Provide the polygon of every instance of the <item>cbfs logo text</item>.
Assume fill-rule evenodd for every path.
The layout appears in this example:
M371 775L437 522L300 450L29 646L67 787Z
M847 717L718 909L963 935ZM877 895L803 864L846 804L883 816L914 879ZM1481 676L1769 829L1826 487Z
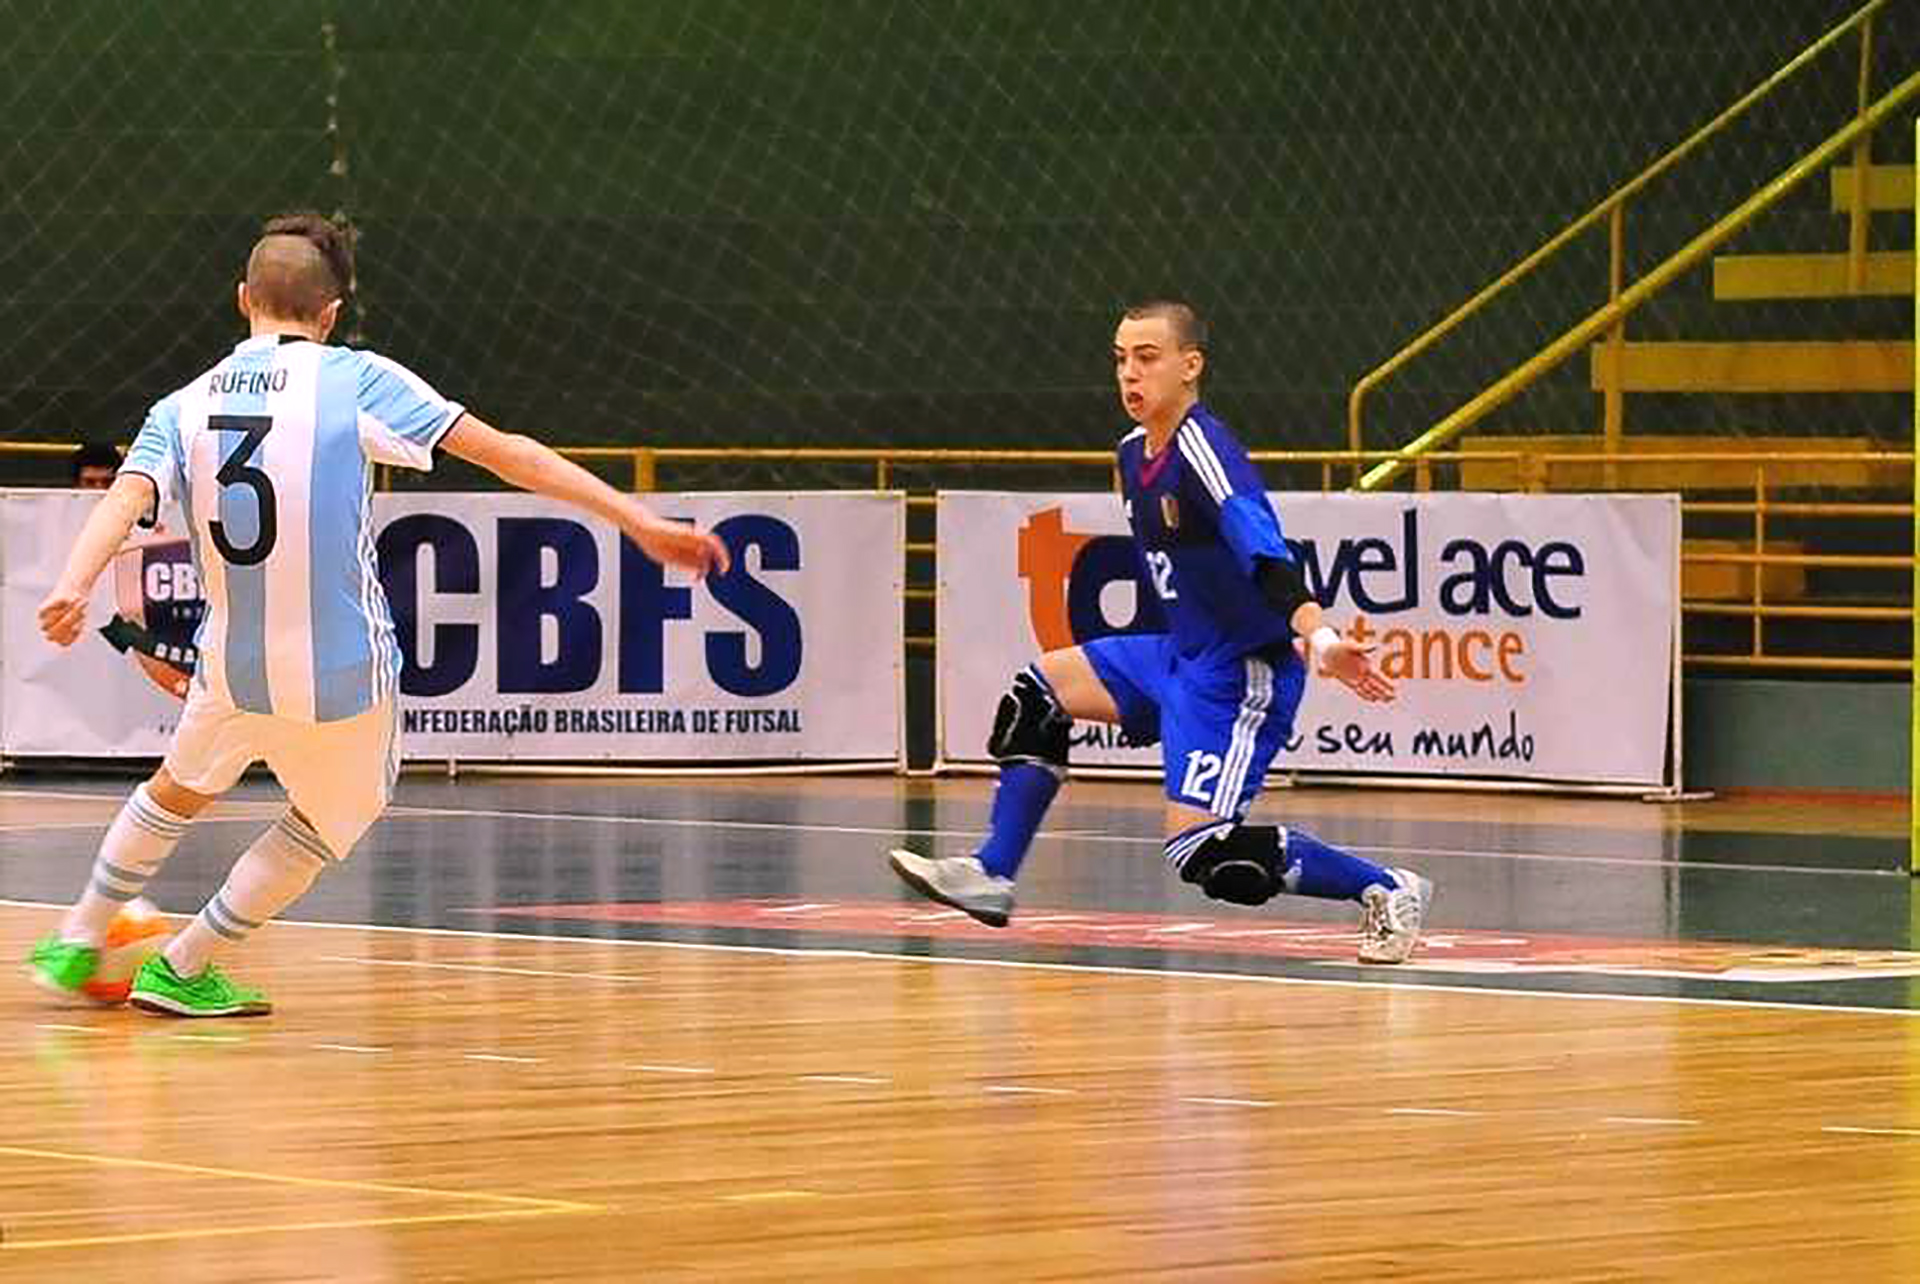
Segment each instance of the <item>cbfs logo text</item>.
M705 669L716 687L739 697L763 697L787 689L800 674L804 645L800 614L762 577L802 569L801 540L792 526L768 514L737 515L712 527L733 555L730 573L705 579L702 587L667 583L662 568L623 539L613 566L603 566L600 546L592 530L577 521L550 517L496 517L491 566L483 568L480 543L465 523L442 514L421 513L395 519L377 537L377 557L403 656L401 691L413 697L440 697L462 688L478 670L483 639L480 623L433 622L424 664L420 622L427 599L495 595L493 629L497 691L503 694L572 693L593 689L610 664L620 694L663 693L668 631L693 620L695 592L705 592L743 627L706 627L701 638ZM589 599L609 575L616 581L610 612Z
M98 631L116 650L132 658L141 672L161 691L183 701L198 661L197 634L206 609L187 539L160 535L133 539L115 554L111 563L116 614Z

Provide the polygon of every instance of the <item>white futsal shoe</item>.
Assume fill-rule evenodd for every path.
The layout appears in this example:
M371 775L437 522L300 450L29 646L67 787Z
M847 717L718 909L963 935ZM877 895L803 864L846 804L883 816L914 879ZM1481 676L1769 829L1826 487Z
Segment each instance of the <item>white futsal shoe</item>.
M904 849L892 849L889 854L890 867L909 886L930 899L960 910L988 926L1005 927L1014 906L1014 880L987 873L978 858L972 855L931 859Z
M1362 911L1358 957L1360 962L1374 964L1396 964L1404 962L1411 956L1420 938L1425 915L1433 896L1433 884L1427 878L1405 868L1392 868L1387 871L1398 884L1391 888L1377 884L1367 887L1361 897Z

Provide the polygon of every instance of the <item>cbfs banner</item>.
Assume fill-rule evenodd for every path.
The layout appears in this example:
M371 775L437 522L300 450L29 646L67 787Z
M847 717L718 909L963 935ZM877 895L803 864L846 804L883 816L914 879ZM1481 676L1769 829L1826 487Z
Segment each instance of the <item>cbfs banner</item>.
M903 650L901 620L903 505L898 494L678 494L648 497L658 511L715 529L734 554L732 572L700 583L648 560L607 526L538 496L491 494L376 496L375 549L405 659L401 680L404 747L409 757L509 760L657 760L896 761L901 750ZM122 552L95 594L88 636L65 653L39 638L33 610L52 583L93 496L10 490L0 494L0 748L7 755L115 756L159 754L174 724L201 608L190 555L179 533L142 537Z
M1331 678L1312 679L1276 770L1511 778L1656 787L1665 782L1678 611L1679 506L1674 496L1595 496L1286 494L1274 501L1306 580L1335 625L1377 644L1376 662L1400 687L1397 703L1369 706ZM1160 600L1141 568L1118 501L1113 496L943 492L938 507L940 753L944 762L983 762L993 711L1012 674L1038 654L1116 632L1155 632L1165 628ZM1125 745L1114 727L1078 725L1074 762L1159 767L1158 749Z

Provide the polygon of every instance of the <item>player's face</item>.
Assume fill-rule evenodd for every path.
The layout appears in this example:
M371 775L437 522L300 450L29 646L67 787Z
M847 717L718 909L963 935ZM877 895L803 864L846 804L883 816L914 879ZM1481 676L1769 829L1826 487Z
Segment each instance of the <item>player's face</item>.
M103 490L111 488L116 476L116 470L110 466L89 464L81 467L74 483L76 488L86 490Z
M1184 410L1192 396L1203 359L1199 350L1181 347L1171 323L1164 317L1153 317L1123 318L1114 334L1113 355L1121 404L1130 419L1138 423L1158 422Z

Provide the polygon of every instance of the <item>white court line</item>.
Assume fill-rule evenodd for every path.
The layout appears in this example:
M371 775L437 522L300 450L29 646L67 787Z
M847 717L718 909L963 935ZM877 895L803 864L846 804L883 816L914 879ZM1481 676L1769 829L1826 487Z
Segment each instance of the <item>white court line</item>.
M71 821L38 823L32 822L16 822L0 823L0 833L23 833L80 830L102 831L111 824L111 817L102 820L85 822ZM238 823L255 824L273 820L273 816L264 815L259 817L213 816L195 819L192 823L196 825L211 824L234 824Z
M1920 1129L1878 1128L1870 1127L1826 1126L1821 1129L1822 1132L1844 1134L1882 1136L1920 1137Z
M386 1047L324 1043L310 1045L319 1050L325 1050L359 1054L381 1054L390 1053L393 1049Z
M40 800L85 801L124 805L134 787L130 786L126 789L112 794L75 791L27 789L0 789L0 800L11 799L25 801ZM250 798L232 798L219 804L223 809L240 808L257 810L262 818L273 819L286 809L283 801L267 801Z
M905 827L842 826L799 822L780 822L628 816L560 812L546 813L477 808L469 809L394 806L384 814L422 818L459 817L712 829L785 830L883 837L981 838L985 830L933 830ZM1905 869L1833 869L1788 865L1690 862L1670 859L1510 851L1469 850L1422 846L1345 844L1347 851L1394 856L1465 858L1725 871L1831 876L1908 877ZM1035 838L1114 844L1159 850L1165 845L1162 838L1134 835L1117 835L1075 830L1044 830Z
M1400 1107L1388 1109L1386 1114L1399 1116L1479 1118L1484 1116L1486 1112L1438 1108Z
M465 1053L462 1058L469 1060L494 1063L523 1064L539 1064L544 1062L546 1058L484 1053Z
M1015 1095L1035 1095L1064 1096L1079 1095L1079 1090L1072 1089L990 1084L982 1086L982 1091L989 1093Z
M1605 1002L1916 1019L1920 1009L1687 996L1568 991L1499 986L1450 985L1248 973L1047 962L951 955L936 956L868 950L820 949L579 936L277 919L276 926L327 930L678 951L745 954L822 961L846 961L989 968L1179 981L1193 980L1241 984L1390 991L1400 994L1435 994L1577 1002ZM393 967L413 967L513 973L533 970L404 960L375 960L329 956L329 960ZM532 972L575 979L602 979L627 983L644 983L644 979L616 974ZM0 898L0 906L52 910L68 909L65 903Z
M1260 1108L1274 1108L1278 1103L1268 1100L1205 1096L1181 1096L1176 1099L1185 1103Z
M433 962L410 960L391 960L351 956L323 956L316 961L342 963L352 963L374 966L408 967L446 971L478 972L492 974L565 979L589 979L632 984L647 984L647 978L632 975L576 972L518 968L499 966Z
M685 1075L711 1075L716 1073L715 1068L678 1065L652 1064L636 1064L622 1067L626 1070L649 1073Z
M844 1084L875 1086L890 1084L892 1082L889 1078L854 1075L808 1074L797 1076L801 1081L813 1083Z
M400 806L388 807L387 816L426 819L457 817L680 828L798 831L894 838L911 837L978 839L986 831L837 825L699 818L628 816L566 812L528 812L503 809ZM1804 866L1751 863L1691 862L1673 859L1372 844L1346 844L1347 851L1393 857L1431 857L1606 865L1835 877L1908 877L1906 869L1813 868ZM1164 845L1161 838L1070 829L1041 831L1036 839L1113 844L1158 850ZM0 790L0 797L122 801L121 796L29 790ZM220 817L208 820L231 823L241 818ZM238 805L270 806L241 800Z
M462 818L595 823L628 826L700 829L732 829L762 831L800 831L881 837L897 839L902 836L968 839L984 838L986 831L905 828L900 826L876 827L698 818L631 816L562 812L526 812L501 809L412 807L391 806L382 814L389 817L433 819ZM1101 835L1069 830L1082 840L1102 841ZM1063 837L1063 831L1045 831L1038 838Z

